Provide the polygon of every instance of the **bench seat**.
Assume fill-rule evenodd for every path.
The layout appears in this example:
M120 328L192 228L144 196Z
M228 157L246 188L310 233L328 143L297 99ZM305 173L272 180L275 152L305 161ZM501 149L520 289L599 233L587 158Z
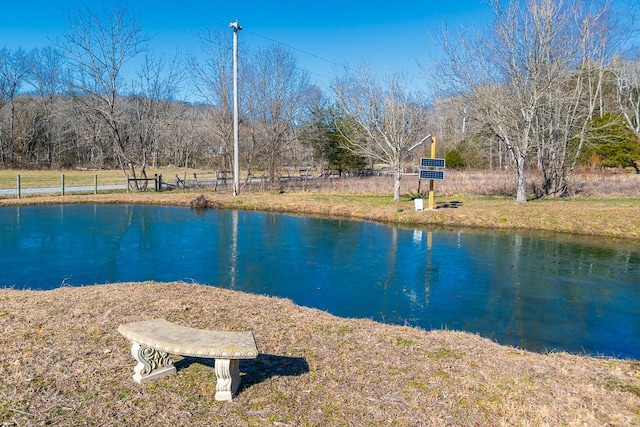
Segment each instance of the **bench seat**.
M240 386L239 365L239 359L255 359L258 355L258 351L252 331L232 332L227 332L196 329L175 324L163 319L154 319L145 321L128 323L119 326L117 331L133 343L131 353L138 363L134 368L133 380L141 384L175 373L176 369L169 354L185 356L215 359L215 370L217 378L216 393L215 400L231 400Z

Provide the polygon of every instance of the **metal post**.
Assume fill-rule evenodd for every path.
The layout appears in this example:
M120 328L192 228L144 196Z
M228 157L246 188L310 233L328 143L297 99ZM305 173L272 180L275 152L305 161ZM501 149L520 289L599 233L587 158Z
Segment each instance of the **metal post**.
M98 179L97 175L94 175L94 194L97 194L98 192Z
M65 194L65 177L63 173L61 176L61 184L60 182L61 188L61 195L64 196Z
M434 180L430 180L429 200L429 204L428 208L430 209L434 209ZM432 136L431 141L431 158L434 159L436 158L436 138Z
M17 191L17 199L20 199L21 197L21 181L20 174L18 174L16 179Z
M238 107L238 32L243 28L239 25L239 21L237 20L228 25L233 29L233 100L234 105L233 116L234 124L233 122L234 132L234 160L233 183L233 194L235 197L238 193L239 183L239 130Z

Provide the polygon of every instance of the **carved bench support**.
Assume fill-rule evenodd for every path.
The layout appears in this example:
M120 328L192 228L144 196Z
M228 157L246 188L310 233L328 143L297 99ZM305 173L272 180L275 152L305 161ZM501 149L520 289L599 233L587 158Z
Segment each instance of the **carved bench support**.
M253 335L250 331L240 332L221 332L195 329L173 324L163 319L156 319L147 321L130 323L119 326L118 331L132 342L131 354L137 362L134 371L133 379L141 384L175 373L176 369L171 358L171 354L215 359L215 371L217 379L215 400L230 400L238 392L241 380L239 368L239 359L253 359L258 356L258 352Z
M215 400L231 400L233 395L237 394L241 381L239 366L239 360L235 359L215 359L215 371L217 380Z
M143 346L136 342L133 342L131 350L131 354L138 363L134 368L134 373L133 378L137 383L142 384L175 373L176 369L169 354L155 349Z

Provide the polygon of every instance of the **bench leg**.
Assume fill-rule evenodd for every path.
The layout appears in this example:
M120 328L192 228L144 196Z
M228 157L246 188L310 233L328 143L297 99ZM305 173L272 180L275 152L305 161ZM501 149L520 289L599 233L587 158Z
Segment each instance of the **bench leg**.
M141 384L175 373L176 369L169 354L134 342L131 351L132 355L138 363L134 368L134 373L133 378L137 383Z
M241 380L239 369L239 359L221 359L215 358L215 370L217 381L215 399L219 401L230 401L237 392L239 388Z

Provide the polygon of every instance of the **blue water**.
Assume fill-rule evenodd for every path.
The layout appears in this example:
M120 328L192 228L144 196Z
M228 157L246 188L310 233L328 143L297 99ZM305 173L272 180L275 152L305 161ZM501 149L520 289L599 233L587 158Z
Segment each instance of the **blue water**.
M640 243L554 235L397 227L369 222L226 210L196 211L181 207L113 205L59 205L55 206L0 207L0 286L40 289L101 283L150 280L195 282L250 292L289 298L301 305L319 308L343 317L360 317L430 329L444 328L474 332L506 344L537 351L562 351L640 359Z

